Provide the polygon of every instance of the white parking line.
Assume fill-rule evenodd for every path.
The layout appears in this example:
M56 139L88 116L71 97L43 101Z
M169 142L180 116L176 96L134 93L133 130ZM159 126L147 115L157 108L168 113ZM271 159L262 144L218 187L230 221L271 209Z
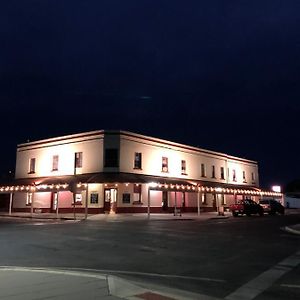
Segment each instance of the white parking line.
M298 252L291 256L285 259L270 269L264 272L255 278L239 288L235 291L227 296L225 299L228 300L249 300L253 299L258 295L267 289L277 280L292 269L300 264L300 250Z
M286 284L281 284L282 287L293 288L300 288L300 285Z

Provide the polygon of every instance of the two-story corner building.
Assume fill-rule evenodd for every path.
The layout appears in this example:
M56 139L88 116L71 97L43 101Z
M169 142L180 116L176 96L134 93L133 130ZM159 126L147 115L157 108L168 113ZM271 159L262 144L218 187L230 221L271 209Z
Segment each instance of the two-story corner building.
M258 166L257 162L224 154L125 131L112 131L100 130L26 143L18 145L16 161L15 180L13 185L0 187L0 193L10 194L10 210L15 211L31 211L64 213L72 211L93 213L116 212L170 212L177 208L188 212L204 210L217 211L219 207L226 207L237 198L250 197L258 201L263 192L259 188Z

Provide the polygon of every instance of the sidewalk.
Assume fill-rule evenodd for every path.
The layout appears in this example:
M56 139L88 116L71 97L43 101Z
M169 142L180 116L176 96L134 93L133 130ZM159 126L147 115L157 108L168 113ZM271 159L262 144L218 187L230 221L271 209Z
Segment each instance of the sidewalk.
M197 294L181 290L158 286L152 286L125 280L115 276L88 272L57 269L30 268L20 267L0 267L0 299L5 300L33 300L44 299L67 300L97 299L114 300L120 299L137 300L190 300L195 299L212 300L216 300L216 298L204 295Z
M201 212L199 216L197 213L182 213L182 215L175 215L171 213L151 213L149 219L147 213L143 213L127 214L128 213L116 214L113 213L109 214L104 214L88 215L87 219L91 221L119 221L132 220L130 221L139 220L196 220L219 219L226 219L231 217L231 213L225 211L224 215L220 215L216 212ZM41 220L72 220L81 221L85 220L85 214L80 213L76 213L75 218L73 213L63 214L59 214L58 216L54 213L33 213L33 214L21 212L14 212L10 214L5 212L0 212L0 217L17 218L21 218Z

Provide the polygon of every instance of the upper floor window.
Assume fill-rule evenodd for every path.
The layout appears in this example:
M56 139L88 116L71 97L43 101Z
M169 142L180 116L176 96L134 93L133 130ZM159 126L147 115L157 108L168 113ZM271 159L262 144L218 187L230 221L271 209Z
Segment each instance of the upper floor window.
M243 182L246 182L246 173L247 172L243 171Z
M135 152L134 159L134 169L142 169L142 153L138 152Z
M185 160L181 160L181 173L182 175L186 175L186 161Z
M224 167L221 167L220 170L220 177L221 179L225 179Z
M35 173L35 171L36 159L34 158L30 158L29 163L29 172L30 174Z
M255 182L255 173L253 172L252 171L251 176L252 182Z
M232 176L233 180L233 181L237 181L236 176L236 170L234 169L232 170L232 174L233 178Z
M109 149L105 149L105 167L119 167L119 150L115 148L107 148Z
M202 177L206 177L206 171L205 164L203 163L201 163L201 175Z
M162 172L168 172L168 158L166 157L162 157Z
M58 155L54 155L52 159L52 171L57 171L58 169L59 156Z
M83 153L81 152L76 152L75 155L75 168L82 168L82 163Z
M215 173L215 167L216 166L212 165L212 178L216 178Z

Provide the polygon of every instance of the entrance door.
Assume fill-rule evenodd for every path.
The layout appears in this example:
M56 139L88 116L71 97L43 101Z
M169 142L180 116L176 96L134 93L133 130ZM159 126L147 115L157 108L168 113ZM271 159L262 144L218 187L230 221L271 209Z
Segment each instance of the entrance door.
M117 198L117 189L113 188L106 188L104 191L104 211L107 212L116 212Z
M163 191L162 194L162 210L164 211L168 211L168 193L167 191Z
M58 194L57 192L53 192L51 196L51 212L55 212L57 208L58 202Z

